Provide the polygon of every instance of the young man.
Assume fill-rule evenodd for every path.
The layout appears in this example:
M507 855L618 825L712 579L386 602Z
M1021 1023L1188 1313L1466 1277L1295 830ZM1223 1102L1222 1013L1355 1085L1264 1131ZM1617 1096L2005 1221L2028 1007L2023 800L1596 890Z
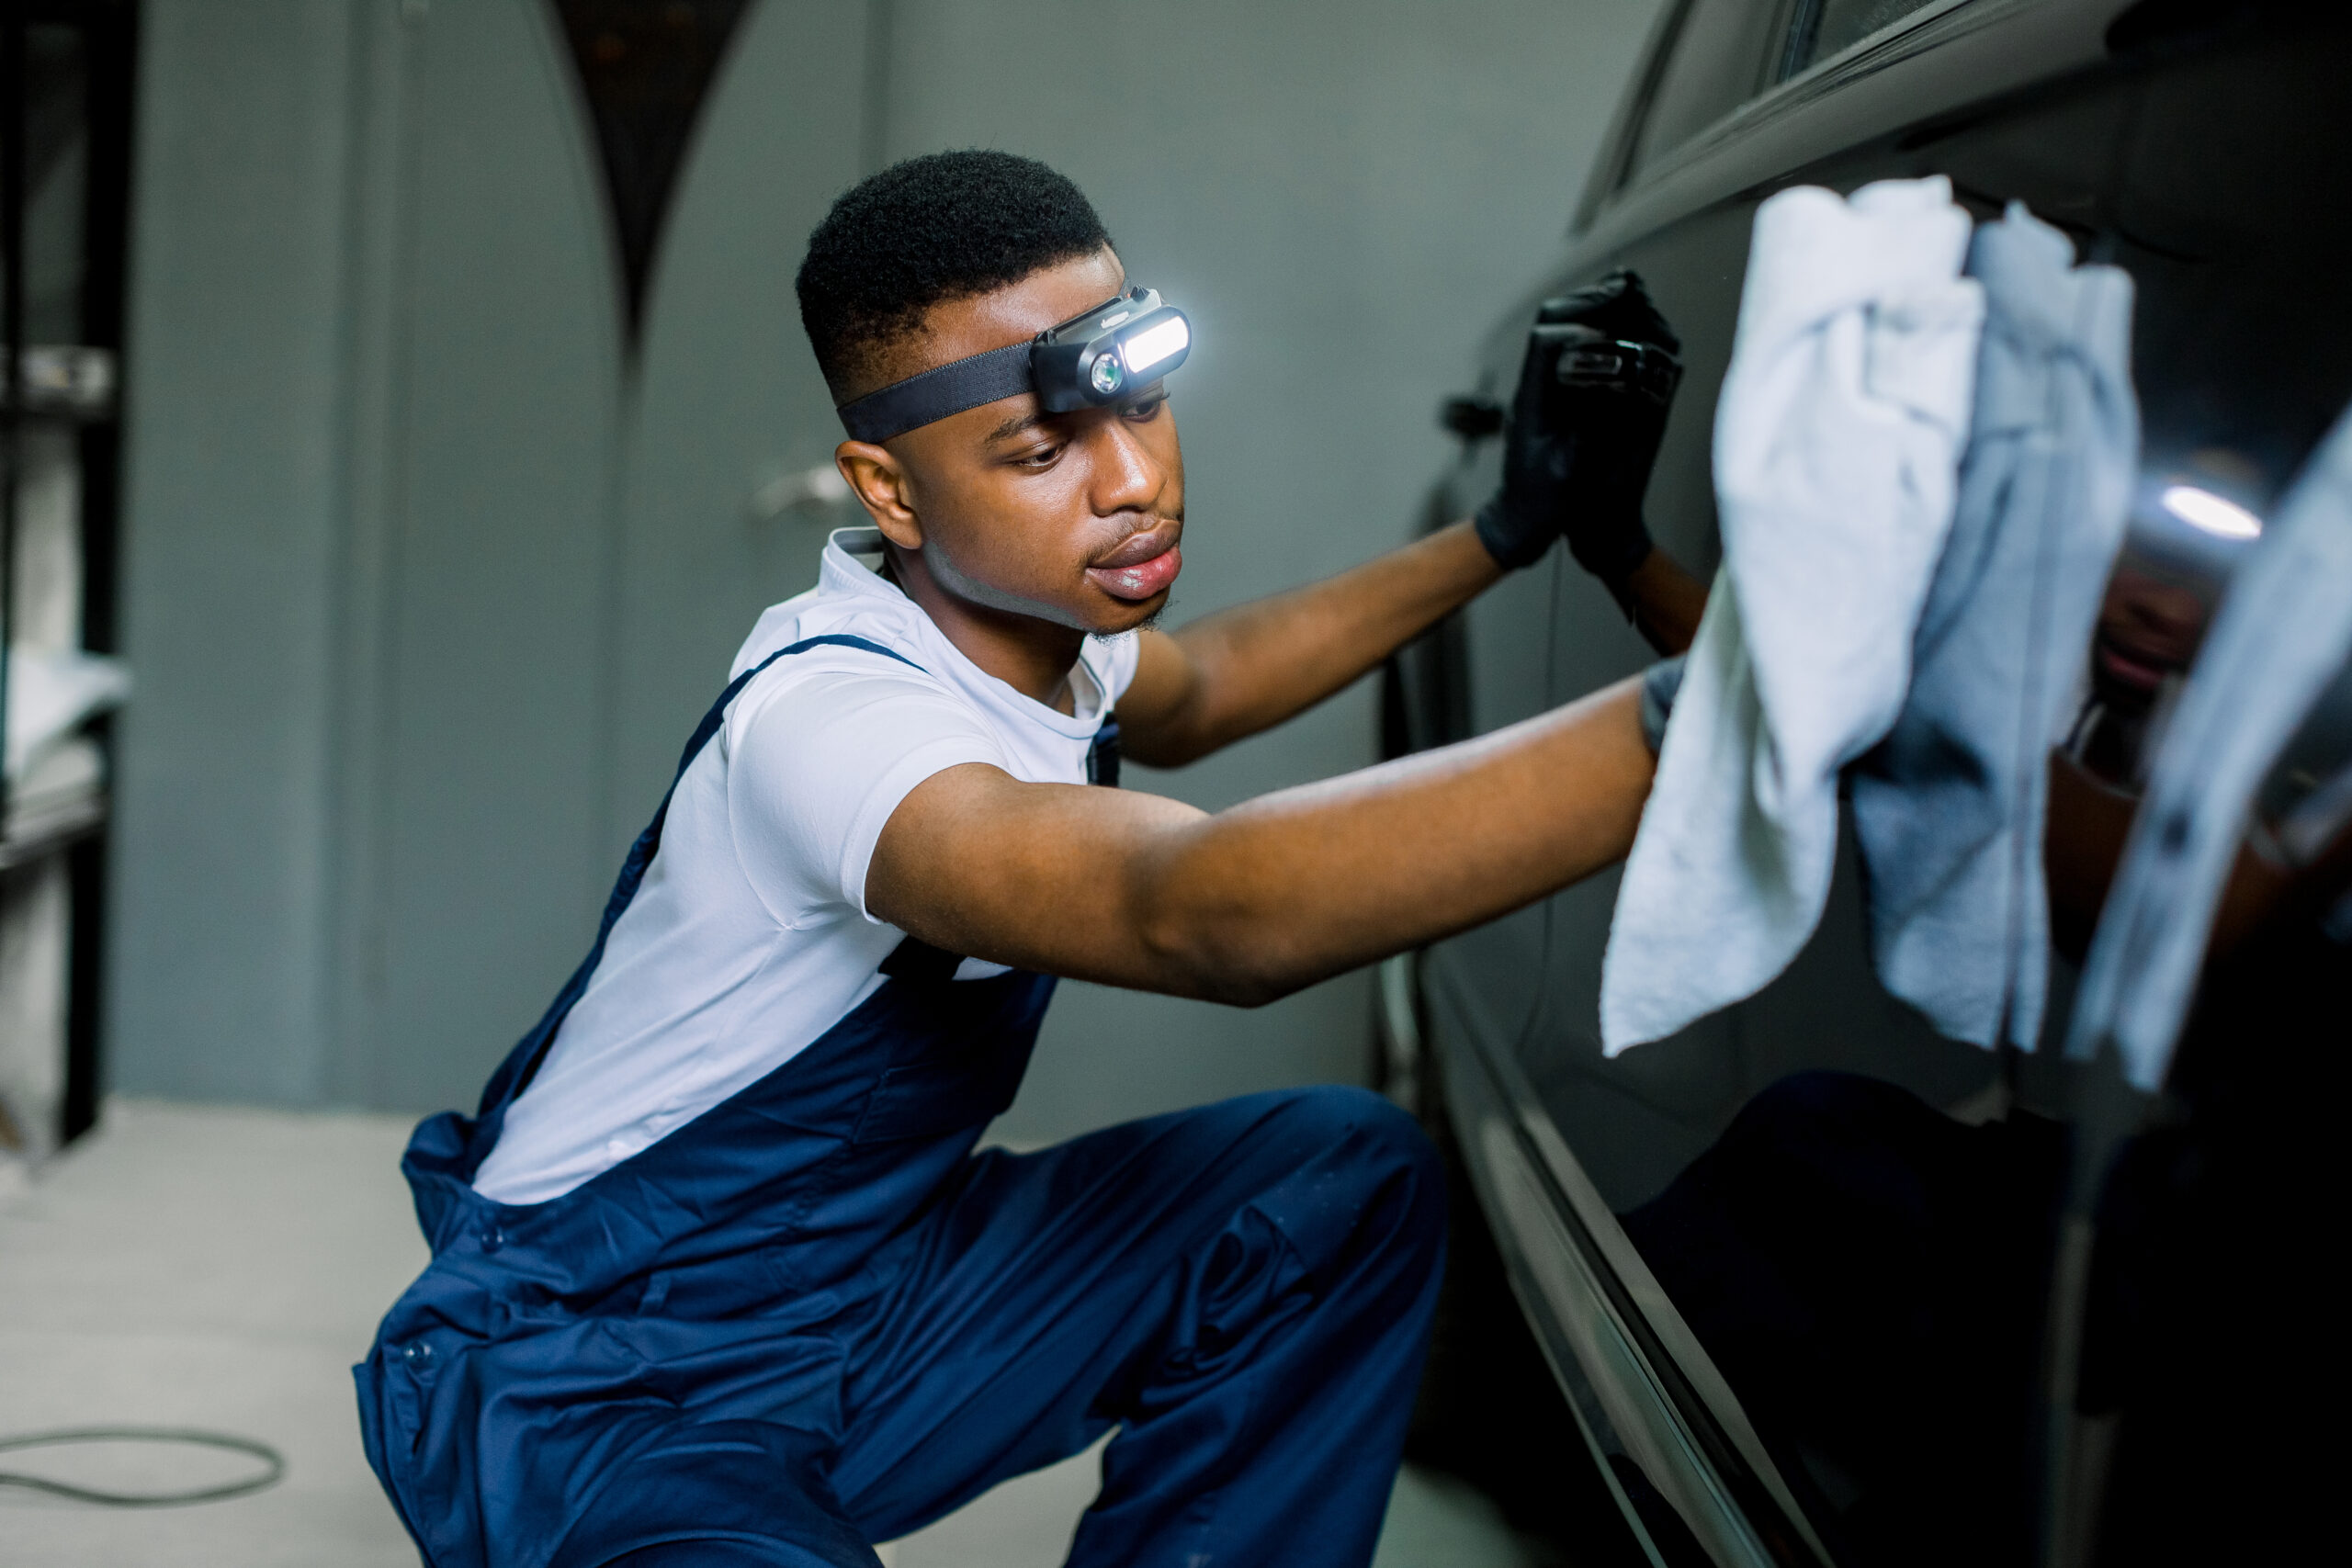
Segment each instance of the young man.
M433 1564L874 1564L868 1542L892 1538L1118 1427L1070 1561L1093 1564L1364 1563L1372 1553L1411 1404L1442 1256L1440 1174L1412 1122L1372 1094L1339 1088L1262 1095L1110 1130L1030 1156L970 1152L982 1127L1012 1100L1056 975L1250 1005L1504 913L1622 856L1653 768L1633 681L1497 735L1212 814L1109 784L1110 738L1159 766L1192 760L1313 705L1571 528L1572 543L1657 625L1695 619L1650 558L1638 506L1662 407L1584 448L1540 412L1563 329L1538 328L1501 493L1480 515L1333 579L1165 633L1152 629L1181 566L1184 476L1172 412L1157 380L1059 414L1043 409L1027 344L1128 292L1125 270L1084 197L1042 164L975 152L913 160L851 190L814 234L798 290L813 348L854 433L836 457L874 525L835 536L815 589L763 615L625 870L591 956L486 1089L479 1116L425 1122L404 1161L435 1255L357 1370L369 1459ZM1614 337L1671 343L1636 286L1612 282L1566 310Z

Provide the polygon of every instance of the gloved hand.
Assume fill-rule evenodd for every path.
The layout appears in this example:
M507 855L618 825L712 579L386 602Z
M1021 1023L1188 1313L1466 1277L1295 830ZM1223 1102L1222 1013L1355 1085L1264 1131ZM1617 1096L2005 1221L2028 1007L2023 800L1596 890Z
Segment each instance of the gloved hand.
M1577 562L1615 590L1652 548L1640 505L1679 375L1679 341L1634 274L1622 270L1543 306L1530 337L1510 415L1501 486L1474 519L1482 541L1502 566L1518 569L1542 558L1555 536L1565 533Z

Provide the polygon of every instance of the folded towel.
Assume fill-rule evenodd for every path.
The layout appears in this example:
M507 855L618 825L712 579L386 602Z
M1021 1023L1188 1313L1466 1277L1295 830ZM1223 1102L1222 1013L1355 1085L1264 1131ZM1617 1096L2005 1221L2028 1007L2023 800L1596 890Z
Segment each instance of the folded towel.
M1866 869L1874 956L1881 981L1946 1035L1989 1047L2004 1038L2030 1048L2039 1037L2048 981L2048 908L2041 862L2050 750L2061 742L2131 499L2138 457L2138 416L2129 372L2132 280L2112 266L2076 266L2066 237L2012 204L2006 220L1977 231L1967 270L1984 285L1986 309L1969 446L1962 465L1956 513L1913 645L1911 693L1886 739L1851 774L1852 811Z
M1600 1028L1607 1053L1666 1035L1768 985L1798 953L1820 919L1836 858L1838 770L1884 736L1904 701L1914 629L1952 515L1958 457L1966 436L1983 303L1979 285L1960 276L1972 225L1939 177L1866 186L1849 201L1813 186L1776 194L1758 209L1732 358L1716 412L1714 471L1724 556L1666 734L1656 781L1623 879L1603 966Z
M2200 972L2211 922L2263 778L2352 652L2352 410L2347 410L2318 448L2264 536L2232 579L2165 731L2087 957L2069 1032L2068 1056L2089 1061L2112 1040L2129 1082L2149 1092L2161 1087Z

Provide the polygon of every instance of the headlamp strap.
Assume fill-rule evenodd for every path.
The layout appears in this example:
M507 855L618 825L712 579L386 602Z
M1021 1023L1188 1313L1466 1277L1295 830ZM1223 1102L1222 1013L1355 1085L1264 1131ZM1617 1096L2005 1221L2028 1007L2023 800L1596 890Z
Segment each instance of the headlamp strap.
M878 444L912 429L995 400L1033 390L1031 362L1033 342L1026 341L948 363L885 387L836 409L851 439Z

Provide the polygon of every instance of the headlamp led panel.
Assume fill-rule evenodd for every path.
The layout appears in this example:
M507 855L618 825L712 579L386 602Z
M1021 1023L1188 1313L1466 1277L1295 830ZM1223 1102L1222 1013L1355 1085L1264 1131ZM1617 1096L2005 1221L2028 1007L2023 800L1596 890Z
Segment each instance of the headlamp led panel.
M1024 392L1035 392L1045 412L1060 413L1121 401L1180 367L1190 354L1189 319L1152 290L1137 288L1040 333L1035 339L958 360L892 384L836 409L852 439L877 443L966 410Z
M1156 291L1137 288L1047 331L1033 345L1031 362L1036 394L1046 412L1064 412L1111 403L1175 369L1189 354L1189 321L1182 311L1163 304Z

